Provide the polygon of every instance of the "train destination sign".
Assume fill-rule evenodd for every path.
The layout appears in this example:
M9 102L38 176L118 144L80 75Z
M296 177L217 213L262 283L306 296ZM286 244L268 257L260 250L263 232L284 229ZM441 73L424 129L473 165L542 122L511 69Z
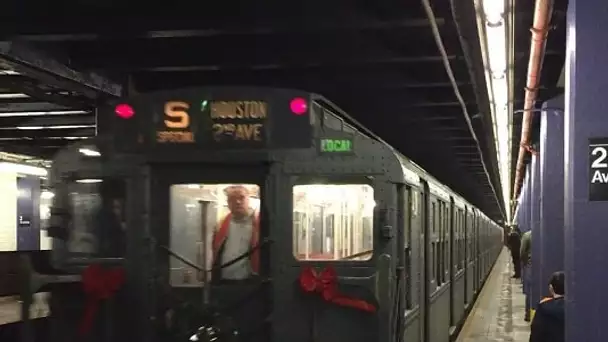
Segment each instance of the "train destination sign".
M589 138L589 201L608 201L608 138Z
M268 116L268 104L263 101L223 101L203 100L198 103L174 100L163 103L163 119L159 121L155 133L155 142L159 144L189 144L241 146L261 146L265 145L266 135L265 128Z

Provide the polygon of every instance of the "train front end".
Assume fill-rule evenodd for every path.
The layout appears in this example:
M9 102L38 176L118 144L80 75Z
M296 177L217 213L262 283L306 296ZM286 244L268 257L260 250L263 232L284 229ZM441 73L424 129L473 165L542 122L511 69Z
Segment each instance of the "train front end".
M385 165L365 166L357 157L352 146L364 149L366 143L349 132L317 129L323 113L314 113L310 94L295 91L242 88L217 88L156 93L113 103L99 112L99 137L71 146L57 155L50 179L55 195L49 232L53 237L53 263L57 274L47 278L26 267L28 290L47 285L52 290L52 341L328 341L392 341L400 329L394 324L399 284L393 283L397 265L390 252L394 243L389 230L395 219L387 208L393 185L384 179Z

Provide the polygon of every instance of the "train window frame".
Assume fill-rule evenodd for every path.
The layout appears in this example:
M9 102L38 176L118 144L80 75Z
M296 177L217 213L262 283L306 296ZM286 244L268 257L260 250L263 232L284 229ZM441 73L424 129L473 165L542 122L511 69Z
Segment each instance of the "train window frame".
M297 186L316 185L361 185L369 186L372 190L374 202L379 203L379 194L378 187L371 176L363 175L331 176L307 175L292 176L289 193L289 198L292 215L292 222L289 235L292 242L291 249L291 254L294 261L298 263L305 263L309 262L324 263L350 264L354 263L361 265L374 262L377 256L377 249L380 242L377 230L378 225L377 222L380 216L378 213L379 208L378 204L374 206L371 219L371 251L369 258L361 259L344 259L340 260L330 259L299 259L295 253L293 242L294 240L295 223L293 220L293 216L295 208L293 198L294 190Z
M66 239L51 235L50 247L49 252L53 255L51 265L57 269L68 272L80 272L82 268L92 264L117 265L123 265L129 245L127 231L123 232L123 243L120 253L103 253L100 245L106 236L99 235L100 215L107 213L111 209L103 195L108 193L108 188L101 189L102 183L112 182L114 190L117 181L120 185L119 206L121 214L121 224L128 224L130 214L128 209L131 198L129 191L130 186L129 173L119 172L112 174L105 174L97 172L72 172L63 174L61 186L55 185L46 189L54 194L50 207L50 215L47 228L47 233L57 209L55 201L59 200L60 207L68 213L65 229L68 234ZM73 198L76 193L81 194L92 195L94 189L97 202L84 219L91 222L87 227L85 234L75 239L74 233L75 217L74 212L83 213L79 210L75 210ZM75 251L73 247L80 243L74 240L83 239L87 240L91 247L89 251ZM79 190L88 187L87 191Z

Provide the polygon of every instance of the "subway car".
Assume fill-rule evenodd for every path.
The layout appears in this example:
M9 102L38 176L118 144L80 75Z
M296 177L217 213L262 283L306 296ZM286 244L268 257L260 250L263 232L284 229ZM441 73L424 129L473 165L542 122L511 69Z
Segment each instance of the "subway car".
M52 261L56 275L44 278L24 260L23 271L29 293L48 285L52 293L52 341L172 340L177 341L374 341L447 342L458 331L502 248L502 228L469 203L320 95L289 89L238 87L209 87L142 94L110 103L98 111L98 137L68 147L55 157L50 178L54 194L48 235L53 236Z

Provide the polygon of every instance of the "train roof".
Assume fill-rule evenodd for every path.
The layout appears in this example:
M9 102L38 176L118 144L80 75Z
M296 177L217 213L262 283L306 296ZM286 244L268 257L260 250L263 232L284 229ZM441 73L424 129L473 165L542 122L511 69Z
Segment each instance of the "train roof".
M312 99L318 103L323 105L329 109L334 111L334 114L339 116L347 124L351 125L357 132L377 141L383 144L391 150L401 164L406 182L419 187L421 177L428 183L431 191L437 195L447 200L451 196L454 200L455 204L462 208L465 206L476 209L480 213L481 211L449 187L440 182L422 167L407 157L402 154L389 144L342 110L335 104L322 96L317 94L313 94ZM487 218L486 214L482 215Z

